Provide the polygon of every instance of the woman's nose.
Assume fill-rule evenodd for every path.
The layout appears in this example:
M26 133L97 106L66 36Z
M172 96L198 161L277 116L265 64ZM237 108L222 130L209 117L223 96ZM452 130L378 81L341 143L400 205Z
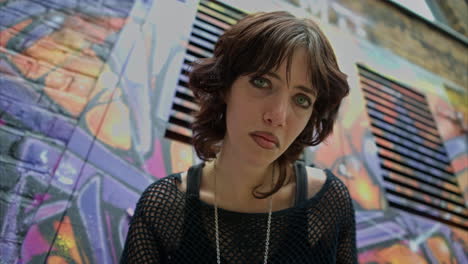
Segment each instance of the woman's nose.
M289 107L288 103L289 97L288 97L284 95L279 95L272 98L272 99L268 104L267 110L265 111L264 115L265 123L266 121L269 125L276 126L283 126L287 123L286 122L288 111L288 107Z

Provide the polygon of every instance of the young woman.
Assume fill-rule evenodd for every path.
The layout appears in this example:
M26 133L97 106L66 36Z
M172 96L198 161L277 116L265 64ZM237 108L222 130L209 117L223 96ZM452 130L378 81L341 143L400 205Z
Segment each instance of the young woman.
M327 39L315 23L307 19L299 19L286 12L254 13L243 19L222 35L216 44L214 57L194 63L190 76L190 85L201 108L193 125L193 143L197 154L204 162L193 166L186 172L172 174L150 185L141 196L132 219L120 263L357 263L353 206L346 186L329 171L305 166L297 160L305 147L319 144L331 133L341 101L349 92L345 74L340 71L333 51Z

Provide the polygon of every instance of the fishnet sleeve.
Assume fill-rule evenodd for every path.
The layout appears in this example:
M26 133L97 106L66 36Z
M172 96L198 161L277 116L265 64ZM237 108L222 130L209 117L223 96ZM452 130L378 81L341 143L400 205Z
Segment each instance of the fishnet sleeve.
M351 197L348 190L345 185L341 183L342 186L340 195L342 199L342 203L344 206L343 210L342 223L338 240L337 251L337 263L350 263L357 264L358 262L357 258L356 239L355 213Z
M149 215L150 209L153 205L151 186L141 195L136 207L134 216L132 218L126 240L120 262L120 264L135 263L160 263L160 245L158 237L154 229L148 222L151 216Z

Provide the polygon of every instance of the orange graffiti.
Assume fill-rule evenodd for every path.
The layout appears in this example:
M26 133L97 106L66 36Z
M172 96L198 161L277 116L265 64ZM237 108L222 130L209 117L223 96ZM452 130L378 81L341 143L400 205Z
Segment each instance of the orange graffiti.
M81 97L76 96L72 94L58 90L49 88L47 87L43 87L44 91L54 100L63 104L62 106L73 116L77 116L81 113L85 106L87 102L87 100Z
M128 108L122 101L118 100L110 103L106 114L107 104L99 105L90 110L86 115L86 122L88 127L97 138L106 144L113 147L125 150L129 150L131 146L131 131ZM102 127L99 126L102 121Z
M50 256L47 260L47 264L68 264L69 262L64 258L60 256Z
M106 17L104 21L108 23L107 24L112 30L117 31L121 29L125 24L127 20L127 18L120 18L112 17L108 17L107 19Z
M125 22L125 19L119 18L103 17L97 18L99 17L93 18L92 22L87 21L78 15L74 16L70 16L65 22L64 27L72 30L78 32L85 32L89 39L92 39L93 43L104 44L108 36L116 31L120 30L123 26Z
M439 236L433 236L426 241L432 255L437 259L437 263L447 263L456 264L458 263L454 255L451 254L451 251L449 246L446 240L443 238Z
M193 153L191 145L186 144L175 141L172 141L171 144L170 148L170 152L172 164L172 170L173 172L177 172L186 171L189 167L193 165Z
M380 197L380 188L376 185L372 184L368 177L366 177L361 174L355 174L354 179L348 186L350 193L351 197L363 208L367 210L371 210L382 209L382 197Z
M68 87L67 91L72 94L83 98L88 98L89 95L92 90L95 86L96 80L93 78L81 75L73 74L72 75L72 81L70 85Z
M460 136L464 134L463 128L460 120L456 120L456 111L468 111L466 107L462 107L457 105L454 107L450 105L450 103L444 100L438 96L434 94L428 94L428 100L433 107L434 117L436 123L441 136L444 141Z
M31 46L24 50L24 54L37 60L40 60L48 62L54 65L61 66L65 60L69 59L70 53L71 55L71 50L63 46L58 45L50 36L46 36L36 41L33 46Z
M79 53L67 47L60 45L56 39L55 39L53 34L38 40L35 44L25 50L24 53L29 56L37 60L47 61L52 64L71 71L76 72L93 77L98 77L102 67L103 63L97 56L88 56L81 51Z
M37 68L37 62L33 59L26 56L23 56L19 54L9 51L5 51L5 55L6 54L8 59L14 64L21 74L25 75L23 76L28 76L29 73Z
M452 161L452 165L454 169L454 171L458 172L462 172L465 168L468 168L468 155L467 153L463 153L459 155Z
M73 80L73 77L66 73L66 72L58 70L49 71L49 74L46 75L45 84L48 87L58 89L56 90L66 91L67 89L70 85Z
M29 25L32 21L32 19L27 19L13 26L2 31L0 31L0 46L5 47L9 40L14 37L18 34L17 32L22 30Z
M74 260L74 262L78 264L89 263L89 261L86 256L81 257L79 250L77 246L76 239L73 230L73 226L68 216L65 216L62 222L56 221L54 223L54 228L57 232L57 237L53 245L56 250L56 256L51 258L47 263L67 263L63 262L63 258L60 256L68 256Z
M316 162L322 166L326 167L330 167L334 161L342 159L342 164L337 165L341 169L336 169L335 174L345 183L349 190L351 196L363 209L370 210L378 210L383 208L384 204L381 190L367 170L360 155L367 150L363 149L364 145L363 143L366 136L366 128L364 120L364 112L360 113L355 112L347 115L353 115L352 119L355 121L352 124L348 123L346 131L341 123L335 125L333 134L329 140L329 145L319 148L316 152ZM351 133L348 138L343 135ZM348 119L343 117L343 122ZM354 115L360 115L356 118Z
M376 254L378 260L377 263L401 263L422 264L428 264L424 257L413 251L409 249L406 245L399 244L395 244L387 248L379 250Z
M349 190L351 196L363 209L370 210L377 210L383 208L383 204L381 195L381 191L378 185L375 185L367 171L366 167L362 165L361 160L354 159L350 159L346 163L346 175L342 177L342 181L346 184Z
M88 97L95 85L96 79L101 72L104 64L92 48L92 44L103 44L108 36L121 29L127 19L107 17L97 18L93 23L87 22L77 15L67 17L63 27L40 39L26 49L20 54L10 51L5 52L10 60L23 75L33 81L44 77L46 89L44 88L45 93L72 115L79 116L88 101ZM22 34L22 30L34 20L28 19L0 33L0 46L5 46L10 38Z
M54 41L55 42L67 47L69 47L74 50L78 50L78 51L86 49L90 47L92 42L88 40L87 36L84 34L80 32L72 30L68 27L64 27L60 30L56 31L49 35Z

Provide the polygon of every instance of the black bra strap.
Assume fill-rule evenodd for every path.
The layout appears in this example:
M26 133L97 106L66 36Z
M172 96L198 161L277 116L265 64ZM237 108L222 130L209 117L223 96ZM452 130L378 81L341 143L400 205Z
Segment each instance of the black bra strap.
M296 190L295 205L299 204L307 199L307 172L304 163L301 161L296 161L294 165L295 169L296 177Z
M304 163L301 161L296 161L294 165L296 177L296 191L295 204L297 205L303 201L307 200L307 172ZM199 197L199 193L200 183L202 168L204 164L200 163L189 168L187 175L187 194L192 197L197 198Z
M202 168L204 164L205 163L201 163L190 167L187 174L187 194L192 197L197 198L199 197L199 193L200 183Z

